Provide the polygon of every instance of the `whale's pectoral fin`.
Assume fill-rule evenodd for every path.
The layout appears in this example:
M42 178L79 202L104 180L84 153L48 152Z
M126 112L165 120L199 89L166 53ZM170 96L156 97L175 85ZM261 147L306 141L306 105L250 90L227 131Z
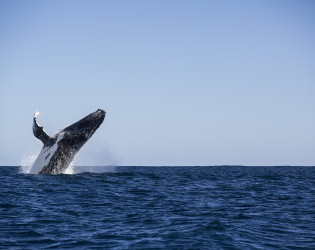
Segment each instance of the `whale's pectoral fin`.
M50 146L54 143L54 139L47 134L43 129L43 127L39 126L36 120L36 117L38 112L37 111L34 117L33 128L33 133L35 137L39 139L43 142L44 146Z

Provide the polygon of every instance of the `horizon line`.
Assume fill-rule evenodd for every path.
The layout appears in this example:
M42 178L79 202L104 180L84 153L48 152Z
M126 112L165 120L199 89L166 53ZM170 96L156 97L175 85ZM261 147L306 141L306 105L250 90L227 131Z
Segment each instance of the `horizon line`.
M221 165L75 165L71 167L315 167L315 165L240 165L236 164L236 165L223 164ZM21 167L21 165L0 165L0 167Z

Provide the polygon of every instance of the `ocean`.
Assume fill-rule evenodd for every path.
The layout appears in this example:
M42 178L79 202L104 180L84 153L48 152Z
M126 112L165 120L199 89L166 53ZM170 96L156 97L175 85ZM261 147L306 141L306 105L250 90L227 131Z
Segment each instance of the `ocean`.
M100 249L315 249L315 167L256 167L234 166L191 167L80 167L89 171L75 174L49 175L34 175L21 173L18 167L8 167L2 166L0 172L0 249L47 249L51 248Z

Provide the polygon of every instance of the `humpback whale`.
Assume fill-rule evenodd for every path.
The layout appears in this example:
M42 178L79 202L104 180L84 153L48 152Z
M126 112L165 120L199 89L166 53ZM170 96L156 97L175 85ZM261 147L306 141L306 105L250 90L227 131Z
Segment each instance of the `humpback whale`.
M35 113L33 121L33 132L34 136L43 142L43 148L35 161L29 173L38 174L57 174L64 173L74 158L76 154L91 137L103 122L106 114L105 110L99 109L97 111L90 114L78 121L60 131L52 137L47 134L41 126L37 122L36 118L39 113Z

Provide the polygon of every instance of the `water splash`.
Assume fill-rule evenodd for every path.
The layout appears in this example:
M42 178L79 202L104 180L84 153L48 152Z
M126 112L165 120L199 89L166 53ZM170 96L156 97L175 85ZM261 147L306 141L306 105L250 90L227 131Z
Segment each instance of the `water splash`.
M30 173L32 167L39 153L35 153L35 154L26 155L22 157L20 164L20 167L19 172L22 173L26 173L26 174Z
M116 166L119 165L119 161L117 157L110 147L103 144L98 147L94 148L90 147L83 148L74 159L72 168L73 174L84 173L84 172L95 173L107 173L116 172Z
M65 171L64 174L68 174L70 175L82 173L98 173L115 172L116 170L116 166L112 165L102 166L74 166L74 163L78 163L74 160ZM31 154L23 156L21 160L20 166L19 173L26 174L31 174L31 170L35 161L36 160L39 153L34 153L36 154Z
M75 173L74 170L73 162L72 161L66 170L65 170L64 174L68 174L71 175Z
M111 173L116 172L116 166L109 165L107 166L73 166L71 170L72 172L73 170L72 174L87 173Z

